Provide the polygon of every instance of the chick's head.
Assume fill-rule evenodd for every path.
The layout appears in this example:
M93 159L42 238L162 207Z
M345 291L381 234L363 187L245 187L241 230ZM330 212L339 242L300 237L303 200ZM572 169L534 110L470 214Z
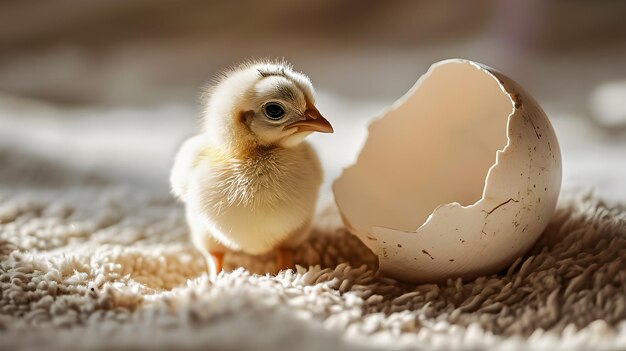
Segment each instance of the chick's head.
M282 62L257 62L243 65L227 73L214 87L207 101L204 127L205 131L224 144L236 147L243 147L242 145L252 145L292 147L297 145L313 132L333 133L333 129L329 122L322 116L315 106L314 89L309 78L302 73L294 71L289 64Z

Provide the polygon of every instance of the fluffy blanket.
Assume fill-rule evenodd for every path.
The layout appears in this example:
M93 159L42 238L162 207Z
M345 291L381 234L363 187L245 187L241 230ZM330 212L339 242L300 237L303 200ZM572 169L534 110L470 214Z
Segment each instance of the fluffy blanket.
M358 240L343 229L332 206L319 215L313 236L296 252L297 268L274 275L262 273L273 269L272 256L253 257L237 254L226 255L227 270L214 282L208 281L204 260L189 244L182 208L167 195L109 186L96 186L62 190L6 191L0 197L0 350L129 349L308 350L405 349L519 350L626 349L626 213L623 208L607 206L593 196L580 196L562 202L548 229L531 252L505 271L471 281L452 279L443 284L408 285L377 275L375 258Z

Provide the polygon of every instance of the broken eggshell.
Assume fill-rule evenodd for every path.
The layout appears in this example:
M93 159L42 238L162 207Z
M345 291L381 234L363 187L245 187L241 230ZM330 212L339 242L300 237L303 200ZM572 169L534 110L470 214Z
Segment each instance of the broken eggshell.
M336 202L348 229L379 257L379 268L382 273L400 280L412 282L434 282L457 277L468 279L500 271L526 252L542 233L554 211L561 186L561 156L555 133L546 115L533 98L512 80L491 68L471 61L455 59L437 63L401 98L369 126L369 135L355 164L344 170L333 186Z

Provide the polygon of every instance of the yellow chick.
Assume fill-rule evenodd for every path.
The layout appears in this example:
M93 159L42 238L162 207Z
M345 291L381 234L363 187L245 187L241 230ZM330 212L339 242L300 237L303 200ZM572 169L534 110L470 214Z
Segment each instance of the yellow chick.
M278 268L291 267L291 250L308 236L322 180L322 169L316 153L304 139L313 132L333 133L333 128L314 106L314 89L308 76L296 71L286 62L253 62L244 64L225 73L207 93L201 132L186 141L177 154L170 178L173 194L185 203L187 220L193 244L206 256L210 275L213 279L222 270L223 256L226 250L242 251L249 254L263 254L275 249Z

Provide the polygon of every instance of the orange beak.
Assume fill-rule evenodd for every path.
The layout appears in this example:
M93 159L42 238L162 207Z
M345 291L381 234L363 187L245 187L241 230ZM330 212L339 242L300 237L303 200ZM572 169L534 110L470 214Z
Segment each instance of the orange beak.
M333 133L334 131L329 121L325 119L315 107L311 104L307 104L307 107L304 113L305 120L299 121L294 122L289 124L284 127L285 129L296 128L298 132L310 131L326 133Z

